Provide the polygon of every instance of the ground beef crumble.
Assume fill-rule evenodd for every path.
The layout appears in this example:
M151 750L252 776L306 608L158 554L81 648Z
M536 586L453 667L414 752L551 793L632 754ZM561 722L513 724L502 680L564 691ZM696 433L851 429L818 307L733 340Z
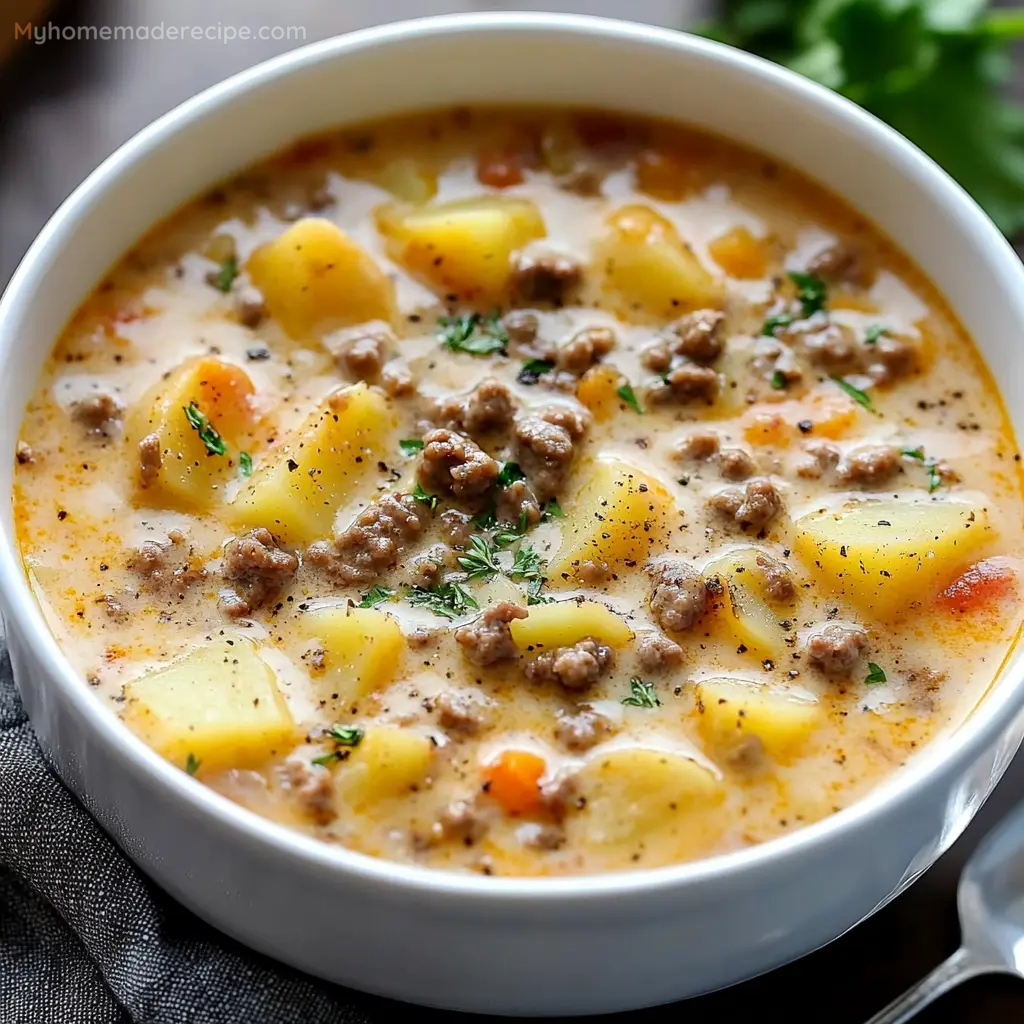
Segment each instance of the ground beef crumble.
M269 530L257 527L245 535L229 541L224 550L222 574L232 586L221 594L222 609L231 617L244 617L263 605L267 599L276 594L285 581L294 575L300 563L295 555L280 548Z
M455 637L467 659L477 665L488 666L518 657L518 650L513 640L509 626L512 621L529 617L526 609L507 602L501 602L493 608L489 608L477 619L456 630Z
M652 616L658 626L669 632L681 632L689 629L704 616L707 610L707 585L703 575L689 564L679 561L668 561L655 564L646 570L654 583L648 600Z
M150 486L156 479L162 465L162 447L159 435L151 432L140 440L137 447L139 459L139 482L142 488Z
M566 427L537 416L528 416L516 420L517 460L527 477L538 499L542 501L550 500L557 495L568 472L574 453L573 439Z
M408 495L386 493L361 512L352 525L337 536L333 542L319 541L309 547L305 560L307 564L325 569L330 579L345 584L361 584L371 582L384 572L396 566L406 548L421 536L426 508Z
M569 691L578 692L589 688L615 664L615 653L611 648L592 637L587 637L573 645L544 652L526 666L525 673L529 680L539 683L556 682Z
M615 733L617 729L616 725L608 718L587 705L582 705L575 713L558 715L554 732L555 738L565 749L572 753L581 753L587 751Z
M471 439L455 431L441 428L431 431L424 437L424 447L418 471L418 481L428 492L449 494L460 499L478 498L493 486L499 474L499 465Z
M642 670L646 672L660 672L679 667L683 663L684 653L681 646L662 634L653 632L649 632L640 636L637 645L637 654L638 662Z
M74 402L70 408L71 419L85 428L87 434L98 437L111 437L120 429L124 410L122 405L114 395L102 391L98 391Z
M756 478L749 481L744 489L729 488L711 497L708 502L709 507L720 515L733 520L743 529L759 533L784 510L784 504L774 484L766 478Z
M808 642L807 654L813 664L827 677L835 679L849 678L862 657L867 644L867 635L863 629L838 623L833 623L812 634Z

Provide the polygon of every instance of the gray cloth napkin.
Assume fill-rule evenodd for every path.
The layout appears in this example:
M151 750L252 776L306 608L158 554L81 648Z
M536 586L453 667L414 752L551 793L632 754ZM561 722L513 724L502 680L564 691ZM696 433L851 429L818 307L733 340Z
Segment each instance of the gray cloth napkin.
M6 650L0 637L0 1024L371 1024L409 1017L412 1008L366 997L316 981L251 952L216 932L170 899L142 875L63 786L45 762L15 688ZM417 1022L448 1018L428 1011L415 1011Z

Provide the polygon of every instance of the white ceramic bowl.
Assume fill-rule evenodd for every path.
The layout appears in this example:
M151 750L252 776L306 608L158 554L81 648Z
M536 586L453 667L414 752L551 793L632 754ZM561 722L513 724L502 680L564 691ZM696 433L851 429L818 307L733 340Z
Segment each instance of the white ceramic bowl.
M95 171L51 220L22 263L0 305L0 487L3 493L0 590L16 678L41 743L66 782L146 873L207 921L249 945L307 971L363 990L447 1008L511 1014L590 1013L638 1007L701 993L766 971L828 942L876 910L929 866L963 829L1000 776L1022 739L1024 683L1020 654L967 722L855 806L804 830L749 850L674 868L584 878L516 880L441 873L369 859L286 830L237 807L158 758L102 707L62 656L27 586L14 537L10 501L13 452L24 405L52 343L70 315L112 264L148 227L211 184L310 131L419 108L488 101L580 104L674 118L717 131L795 165L843 195L898 242L936 283L978 342L1007 395L1016 396L1024 374L1024 273L1009 246L962 191L915 148L849 103L779 68L711 43L669 31L582 17L504 14L433 19L370 30L307 47L243 73L187 102L142 132ZM1022 412L1010 408L1019 434Z

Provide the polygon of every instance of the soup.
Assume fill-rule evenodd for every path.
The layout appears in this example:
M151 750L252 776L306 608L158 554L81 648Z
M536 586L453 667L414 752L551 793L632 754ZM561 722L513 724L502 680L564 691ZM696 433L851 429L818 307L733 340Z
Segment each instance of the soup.
M1019 456L997 392L971 342L929 283L870 225L800 174L722 140L672 125L582 111L491 109L425 114L306 140L182 208L123 258L69 322L28 405L18 448L15 511L27 574L56 637L84 680L142 739L181 770L258 814L374 857L497 875L561 875L666 865L766 841L847 807L967 715L996 676L1021 624L1016 582L1023 543Z

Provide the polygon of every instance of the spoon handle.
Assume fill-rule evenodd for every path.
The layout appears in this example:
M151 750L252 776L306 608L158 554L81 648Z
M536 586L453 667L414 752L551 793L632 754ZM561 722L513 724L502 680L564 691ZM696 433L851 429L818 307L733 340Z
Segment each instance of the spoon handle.
M970 978L994 970L991 966L979 961L964 947L960 948L925 977L897 998L885 1008L869 1020L865 1024L903 1024L940 996Z

